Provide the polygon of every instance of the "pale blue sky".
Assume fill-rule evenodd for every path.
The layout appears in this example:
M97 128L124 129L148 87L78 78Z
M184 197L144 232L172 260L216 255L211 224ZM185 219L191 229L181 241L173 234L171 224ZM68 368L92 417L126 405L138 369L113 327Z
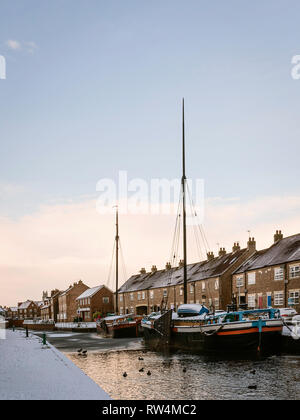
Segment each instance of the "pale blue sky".
M300 82L291 78L291 57L300 53L299 32L300 4L298 0L265 0L261 1L229 0L225 1L181 0L75 0L7 0L1 2L0 25L0 54L5 56L7 63L7 80L0 80L0 185L16 185L25 189L22 193L0 196L1 214L18 215L29 213L43 202L72 199L82 195L95 195L96 182L103 177L116 177L119 170L128 170L129 178L180 177L181 97L186 97L187 133L187 171L190 178L205 178L206 196L253 198L257 196L291 194L298 192L300 173L299 157L300 151L299 140ZM5 44L9 40L20 41L21 49L13 50ZM38 47L30 52L27 42L32 42Z

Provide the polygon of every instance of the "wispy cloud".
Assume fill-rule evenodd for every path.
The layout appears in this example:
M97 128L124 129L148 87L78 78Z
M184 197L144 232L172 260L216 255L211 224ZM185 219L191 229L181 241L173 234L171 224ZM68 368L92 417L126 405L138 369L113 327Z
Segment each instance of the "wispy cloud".
M26 191L25 187L24 186L15 184L9 183L0 182L0 200L3 199L10 197L15 196Z
M19 41L15 40L7 40L6 43L7 47L11 49L12 50L20 50L21 48L21 43Z
M37 44L35 42L31 41L23 41L13 40L11 39L6 41L6 45L10 50L17 51L24 51L28 53L33 54L38 48Z

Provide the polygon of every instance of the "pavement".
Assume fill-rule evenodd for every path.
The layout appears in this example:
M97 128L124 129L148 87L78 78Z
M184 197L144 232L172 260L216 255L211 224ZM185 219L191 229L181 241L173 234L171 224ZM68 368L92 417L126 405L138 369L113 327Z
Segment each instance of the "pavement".
M109 395L89 377L63 354L50 344L44 345L39 337L31 333L27 338L24 331L18 330L12 331L7 329L5 339L0 339L0 400L105 400L110 399Z

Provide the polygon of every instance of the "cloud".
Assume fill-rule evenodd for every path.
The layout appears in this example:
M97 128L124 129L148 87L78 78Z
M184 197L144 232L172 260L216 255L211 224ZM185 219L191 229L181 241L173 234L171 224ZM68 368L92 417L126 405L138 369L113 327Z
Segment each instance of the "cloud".
M6 41L6 44L10 49L15 50L20 50L21 48L21 43L19 41L13 40L10 40Z
M28 53L32 54L36 51L38 47L35 42L31 41L25 41L23 42L15 40L7 40L6 42L6 46L10 49L16 51L24 51Z
M28 298L39 299L43 290L58 288L63 290L76 280L81 279L90 287L107 282L112 254L115 231L114 215L100 215L96 210L96 200L86 199L77 203L57 204L43 206L36 213L14 220L8 217L0 216L1 241L0 246L0 274L1 304L13 305ZM251 230L251 236L255 236L259 250L272 244L274 231L281 228L285 236L299 233L300 219L300 196L282 196L260 197L246 201L236 198L232 200L223 198L207 199L204 226L211 249L216 253L218 243L229 251L235 241L240 241L242 246L246 246L248 235L247 230ZM127 275L122 278L123 271L120 267L121 282L130 275L138 272L141 267L145 267L149 270L154 263L160 269L169 261L175 221L175 216L127 215L120 215L120 234ZM193 227L188 227L188 261L192 262L200 259L194 239Z
M1 183L0 181L0 201L9 197L15 196L26 191L25 187L20 185L9 183Z

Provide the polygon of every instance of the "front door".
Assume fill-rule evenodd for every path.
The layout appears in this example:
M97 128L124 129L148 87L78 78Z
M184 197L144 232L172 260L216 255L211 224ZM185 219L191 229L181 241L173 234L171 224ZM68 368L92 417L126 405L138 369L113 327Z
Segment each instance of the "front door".
M262 309L263 307L263 297L261 296L259 296L258 301L259 305L259 309Z
M268 307L272 307L272 296L270 295L269 294L267 299L268 301Z

